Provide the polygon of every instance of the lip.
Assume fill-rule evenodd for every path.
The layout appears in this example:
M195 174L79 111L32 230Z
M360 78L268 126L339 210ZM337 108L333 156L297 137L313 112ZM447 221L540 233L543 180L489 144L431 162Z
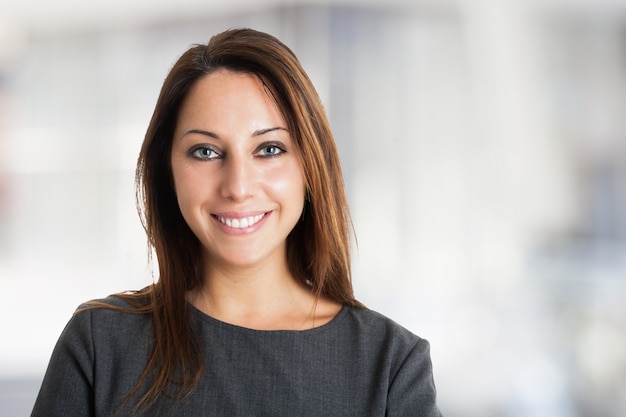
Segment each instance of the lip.
M230 212L212 213L211 217L221 230L228 234L237 235L252 233L261 228L270 216L273 211L249 211L247 212ZM250 226L246 225L250 222Z

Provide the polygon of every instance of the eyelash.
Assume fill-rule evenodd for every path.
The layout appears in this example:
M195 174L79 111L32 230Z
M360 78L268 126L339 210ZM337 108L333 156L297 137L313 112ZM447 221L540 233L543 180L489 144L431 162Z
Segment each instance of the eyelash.
M211 147L203 145L199 145L194 147L189 151L189 155L194 158L200 160L204 161L209 160L219 159L223 157L223 155L215 149ZM283 146L276 143L265 143L260 146L255 154L261 158L274 158L279 156L286 152ZM199 153L202 152L210 154L208 155L214 154L214 156L204 156ZM264 151L267 151L271 149L274 150L274 153L265 154Z
M220 153L218 152L214 149L210 147L200 145L192 148L189 152L190 156L196 159L201 160L212 160L221 157ZM199 153L201 152L208 152L214 154L218 156L201 156Z
M260 155L260 157L265 158L270 158L277 157L284 153L285 151L284 147L276 143L269 143L261 145L257 154L270 149L273 149L278 152L269 154L264 154Z

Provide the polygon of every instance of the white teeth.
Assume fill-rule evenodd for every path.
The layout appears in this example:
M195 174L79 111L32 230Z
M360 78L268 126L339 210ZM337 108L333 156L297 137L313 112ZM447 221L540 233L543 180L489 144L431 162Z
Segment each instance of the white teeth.
M218 216L218 220L222 223L230 227L240 229L246 228L252 226L262 219L266 214L258 214L260 215L246 217L246 218L237 219L233 219L225 218L221 216Z

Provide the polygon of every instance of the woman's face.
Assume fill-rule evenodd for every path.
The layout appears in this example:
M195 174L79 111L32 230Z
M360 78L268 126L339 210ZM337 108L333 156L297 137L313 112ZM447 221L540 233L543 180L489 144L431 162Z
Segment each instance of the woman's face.
M304 177L296 148L284 120L277 107L265 91L259 79L253 75L219 70L199 80L190 91L180 111L172 145L171 164L178 203L184 219L203 245L208 260L213 267L244 268L275 263L285 266L286 239L302 214L305 196Z

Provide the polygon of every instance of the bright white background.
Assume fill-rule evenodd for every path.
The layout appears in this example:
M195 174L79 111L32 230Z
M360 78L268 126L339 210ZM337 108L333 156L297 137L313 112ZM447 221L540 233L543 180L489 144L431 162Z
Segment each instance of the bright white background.
M0 385L0 415L27 415L55 341L76 306L86 300L149 284L152 278L146 263L146 243L134 206L133 165L163 78L178 55L192 43L206 42L211 35L233 26L248 26L274 33L295 51L314 81L327 108L342 157L359 246L353 263L356 294L370 307L389 316L430 341L441 407L445 416L624 416L626 407L626 105L626 3L617 1L428 1L250 1L144 1L0 0Z

